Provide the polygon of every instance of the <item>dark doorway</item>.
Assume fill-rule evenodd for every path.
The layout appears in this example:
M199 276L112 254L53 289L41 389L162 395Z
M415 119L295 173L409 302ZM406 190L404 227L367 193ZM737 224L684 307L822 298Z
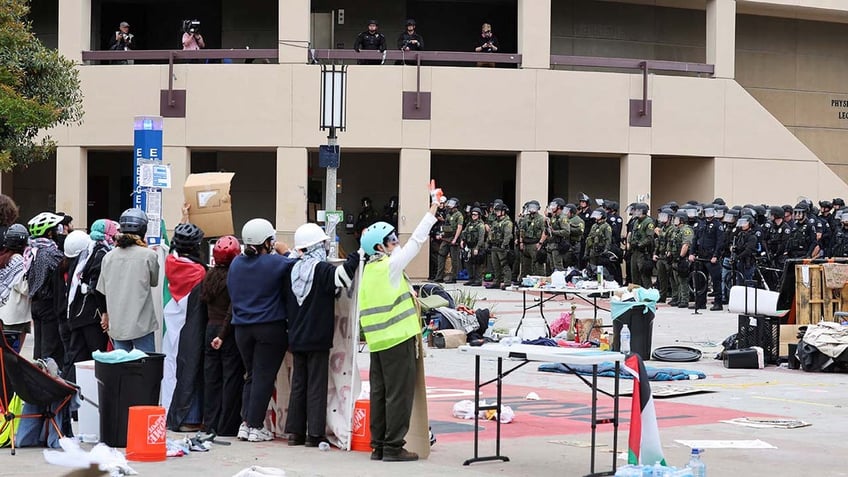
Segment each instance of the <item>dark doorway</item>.
M221 49L222 15L222 0L185 0L177 2L155 1L119 1L93 0L92 5L92 34L94 38L93 45L99 49L107 50L111 40L121 21L130 23L130 32L135 35L136 49L145 50L169 50L182 49L181 41L183 19L198 19L201 23L201 29L207 48Z
M502 155L468 155L433 153L431 159L431 174L438 187L442 188L447 197L456 197L463 206L476 202L489 203L500 197L514 212L515 189L516 158L514 154Z
M96 220L103 218L117 220L122 212L132 206L133 160L132 151L88 151L88 159L87 216L89 225Z

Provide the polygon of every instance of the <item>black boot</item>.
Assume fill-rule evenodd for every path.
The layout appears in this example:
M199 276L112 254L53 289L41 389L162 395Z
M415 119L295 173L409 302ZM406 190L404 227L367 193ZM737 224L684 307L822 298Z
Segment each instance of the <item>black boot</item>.
M416 453L408 451L402 447L400 450L395 450L383 449L383 462L397 462L416 461L420 458Z

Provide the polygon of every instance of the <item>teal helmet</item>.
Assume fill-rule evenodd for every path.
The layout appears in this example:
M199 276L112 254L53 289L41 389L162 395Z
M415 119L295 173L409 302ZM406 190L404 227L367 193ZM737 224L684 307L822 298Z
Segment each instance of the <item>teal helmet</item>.
M361 246L367 255L371 255L377 252L376 245L383 245L383 240L395 230L392 225L381 221L382 222L377 222L368 227L363 233L360 240Z

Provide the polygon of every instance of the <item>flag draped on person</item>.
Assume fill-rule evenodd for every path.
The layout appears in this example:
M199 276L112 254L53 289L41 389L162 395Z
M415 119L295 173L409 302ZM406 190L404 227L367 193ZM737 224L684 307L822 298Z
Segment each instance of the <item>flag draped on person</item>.
M662 465L667 465L662 452L656 413L649 380L644 363L638 354L628 354L622 370L633 376L633 384L632 403L628 447L628 464L639 465L651 465L658 462Z

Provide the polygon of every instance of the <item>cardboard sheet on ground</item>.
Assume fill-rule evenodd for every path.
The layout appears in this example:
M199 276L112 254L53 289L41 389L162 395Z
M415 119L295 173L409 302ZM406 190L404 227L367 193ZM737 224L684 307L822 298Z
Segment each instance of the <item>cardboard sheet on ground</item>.
M706 449L719 449L724 448L747 449L777 449L777 447L760 440L677 440L675 442L691 448Z
M793 419L782 419L760 418L754 418L744 417L728 420L722 420L721 422L755 428L772 428L791 429L810 426L811 424L804 421Z
M670 385L666 386L653 384L651 387L653 397L659 399L663 399L695 394L702 393L709 393L716 392L716 390L689 386L675 385ZM632 395L632 390L627 390L619 392L622 395Z

